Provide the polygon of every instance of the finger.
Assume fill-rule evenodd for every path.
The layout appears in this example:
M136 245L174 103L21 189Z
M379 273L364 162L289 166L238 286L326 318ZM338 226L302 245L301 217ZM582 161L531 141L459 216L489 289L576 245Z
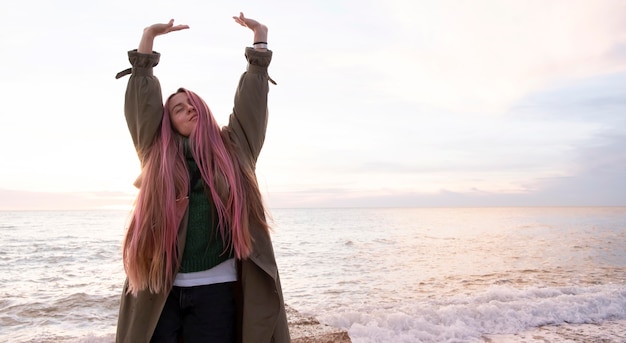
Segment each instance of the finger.
M245 22L243 21L238 17L232 17L235 19L236 23L240 24L240 25L245 27L247 26Z
M180 30L189 29L189 26L187 25L179 25L172 27L172 31L176 31Z

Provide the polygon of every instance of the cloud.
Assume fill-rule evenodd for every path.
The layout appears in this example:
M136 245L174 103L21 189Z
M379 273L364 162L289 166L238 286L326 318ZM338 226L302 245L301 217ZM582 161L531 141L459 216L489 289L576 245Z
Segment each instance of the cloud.
M377 90L389 96L416 102L429 106L467 111L501 111L527 94L558 80L585 77L595 74L613 72L626 69L623 48L626 43L626 26L622 20L626 12L624 2L608 1L597 2L579 1L498 1L474 1L470 2L448 1L426 2L386 1L379 8L380 17L388 24L387 38L375 43L377 48L364 55L343 57L346 63L369 65L380 78Z
M567 205L599 205L626 206L626 134L621 132L613 134L608 133L596 138L597 145L588 147L580 151L577 160L577 169L573 176L541 180L534 186L538 191L528 195L529 200L538 204L547 203Z
M440 115L421 124L420 135L405 137L401 143L413 149L391 149L378 138L363 143L361 149L354 147L349 154L338 147L334 150L341 152L334 158L325 158L318 161L314 177L321 186L318 190L304 182L292 192L271 186L269 200L276 206L292 205L297 207L422 206L626 206L626 139L624 135L626 104L626 72L585 78L531 94L522 100L503 116L497 118L477 117L458 125ZM301 179L307 179L307 174L298 174Z
M271 201L296 206L437 204L514 204L548 200L567 190L568 184L582 192L581 182L601 186L595 175L613 180L611 172L585 169L594 156L612 157L623 127L626 96L626 2L609 0L596 2L579 0L477 1L343 0L332 2L245 4L247 14L270 23L274 58L269 73L280 85L270 87L270 128L258 169L259 178ZM163 55L157 72L166 93L183 84L203 94L220 121L231 111L234 86L245 65L241 51L251 35L231 23L235 4L212 6L195 1L171 2L127 2L115 0L97 8L70 0L64 6L39 1L34 11L17 3L1 6L13 15L0 24L10 35L1 36L7 52L0 70L0 88L9 96L0 125L0 141L6 148L0 161L0 187L33 191L20 194L2 193L2 206L34 204L39 207L99 206L117 198L85 192L94 189L126 191L138 171L138 163L122 115L125 80L113 80L114 73L128 66L125 51L136 46L143 26L163 19L163 12L193 27L177 36L160 37L156 47ZM594 187L585 188L601 205L616 195L603 199Z
M601 74L585 78L556 83L541 91L530 94L513 106L511 110L518 117L566 120L572 122L601 123L609 128L610 126L619 127L618 123L623 123L625 119L623 114L626 109L626 71L617 73Z
M626 142L626 134L606 134L595 138L596 145L585 148L576 155L575 166L569 176L539 178L525 185L523 189L516 191L510 189L500 192L475 188L462 191L456 191L444 189L428 192L405 189L386 189L366 190L343 187L310 189L303 189L298 192L269 192L268 201L275 207L441 207L506 206L626 206ZM391 169L397 171L395 167Z

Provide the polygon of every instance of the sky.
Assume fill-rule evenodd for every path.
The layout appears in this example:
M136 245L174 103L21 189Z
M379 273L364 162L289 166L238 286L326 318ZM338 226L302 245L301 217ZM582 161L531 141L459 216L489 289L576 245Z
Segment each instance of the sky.
M129 67L127 51L136 48L144 26L173 19L192 28L156 38L154 49L163 55L155 71L166 96L183 85L204 97L220 124L226 124L238 78L245 69L244 48L252 43L252 33L231 19L240 12L269 26L268 43L274 54L269 74L278 84L270 86L269 107L270 118L266 141L257 166L257 176L267 204L273 208L337 207L626 206L626 20L626 1L529 0L423 1L394 0L262 1L129 1L27 0L0 3L0 210L130 208L137 191L131 184L139 173L139 163L123 116L123 98L128 77L116 81L115 73Z

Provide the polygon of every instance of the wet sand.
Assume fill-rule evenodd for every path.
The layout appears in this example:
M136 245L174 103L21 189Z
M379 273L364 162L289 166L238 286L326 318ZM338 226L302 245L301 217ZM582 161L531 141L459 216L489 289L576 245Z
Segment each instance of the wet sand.
M352 343L347 333L343 330L320 323L316 318L305 316L289 306L286 306L288 321L292 343Z
M494 343L516 343L523 342L527 343L548 342L571 343L621 343L626 342L626 320L617 320L619 321L604 322L601 324L564 324L556 326L543 326L536 329L509 335L488 335L484 336L485 342Z

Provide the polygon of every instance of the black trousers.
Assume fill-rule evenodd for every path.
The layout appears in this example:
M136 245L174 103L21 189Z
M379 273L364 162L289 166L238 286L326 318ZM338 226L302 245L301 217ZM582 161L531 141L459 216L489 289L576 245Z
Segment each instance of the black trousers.
M235 343L236 332L236 309L233 291L234 282L191 287L173 287L169 294L157 325L150 342L155 343L177 343L181 337L185 343L205 342L218 343Z

